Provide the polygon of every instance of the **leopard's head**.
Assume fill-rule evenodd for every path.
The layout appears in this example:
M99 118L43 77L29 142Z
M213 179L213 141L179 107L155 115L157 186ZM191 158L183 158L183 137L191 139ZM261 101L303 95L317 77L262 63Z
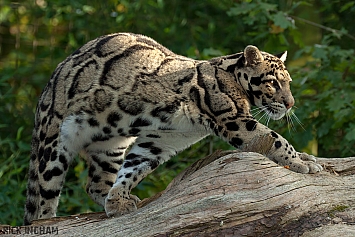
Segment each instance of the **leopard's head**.
M255 105L266 112L271 119L276 120L280 119L288 113L294 104L294 100L290 88L290 83L292 80L284 64L287 56L287 52L275 56L268 53L259 51L258 47L252 46L247 46L243 52L244 60L244 65L243 69L239 71L237 76L245 91L252 105Z

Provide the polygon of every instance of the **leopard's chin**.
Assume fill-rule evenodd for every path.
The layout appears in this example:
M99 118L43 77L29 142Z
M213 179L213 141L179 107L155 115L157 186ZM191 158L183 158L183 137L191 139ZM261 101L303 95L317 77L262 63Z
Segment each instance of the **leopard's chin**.
M290 112L292 108L287 109L285 108L286 109L281 109L275 110L271 108L270 110L268 107L267 112L268 116L273 120L279 120L281 119Z
M278 114L272 113L270 113L269 116L272 120L278 120L282 119L285 115L286 114L282 114L276 113Z

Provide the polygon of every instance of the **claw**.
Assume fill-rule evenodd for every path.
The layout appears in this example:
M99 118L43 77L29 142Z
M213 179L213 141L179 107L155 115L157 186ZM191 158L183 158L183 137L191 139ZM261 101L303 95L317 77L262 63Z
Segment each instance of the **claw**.
M323 169L324 168L320 165L316 163L308 163L309 169L309 173L314 173L321 172Z
M116 217L133 212L133 211L137 210L137 204L140 200L137 196L133 195L130 195L130 196L126 198L120 195L108 195L108 196L105 200L105 211L107 216L110 217Z
M315 156L307 154L308 153L298 153L301 160L305 161L309 161L316 162L316 160Z

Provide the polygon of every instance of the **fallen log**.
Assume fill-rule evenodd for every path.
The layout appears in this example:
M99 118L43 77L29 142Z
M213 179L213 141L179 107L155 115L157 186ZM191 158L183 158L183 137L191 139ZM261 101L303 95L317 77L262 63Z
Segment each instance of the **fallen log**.
M29 227L21 227L21 234L26 235L25 228L44 227L50 230L56 227L60 236L209 236L302 236L306 237L321 236L355 236L355 157L343 158L318 158L318 162L325 168L323 172L316 174L301 174L293 172L284 167L279 166L262 155L248 150L256 150L263 154L267 154L268 150L266 146L258 147L261 140L272 145L271 137L261 137L242 152L238 151L219 151L207 157L196 162L176 177L164 191L139 203L137 211L117 218L107 218L105 213L91 213L65 217L59 217L36 221ZM47 233L37 231L37 235L47 235Z

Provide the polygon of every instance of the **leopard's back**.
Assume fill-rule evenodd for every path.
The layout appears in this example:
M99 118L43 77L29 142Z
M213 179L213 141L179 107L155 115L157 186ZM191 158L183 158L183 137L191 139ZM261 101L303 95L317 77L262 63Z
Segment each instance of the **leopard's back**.
M152 116L163 122L181 107L181 102L186 101L190 91L192 81L196 81L196 65L197 61L175 54L148 37L130 33L119 33L100 37L91 41L80 48L58 65L49 82L43 91L39 101L36 113L34 135L33 139L35 140L44 136L51 137L58 135L62 126L63 121L74 115L83 115L77 119L88 119L97 120L102 126L113 124L109 120L114 116L124 117L126 122L123 126L128 126L134 116L139 114ZM39 150L38 145L34 150Z
M194 72L193 68L195 64L194 60L177 55L173 53L153 40L145 36L127 33L119 33L98 38L88 43L69 56L65 61L58 65L42 95L39 101L40 113L43 111L56 112L61 118L80 110L91 111L100 111L105 109L110 103L113 97L131 95L141 96L142 99L150 103L156 103L160 102L166 98L169 91L176 92L181 91L182 81L176 79L191 76ZM190 67L192 70L185 70ZM165 80L160 80L163 76ZM158 89L160 93L156 93ZM48 106L49 110L45 110Z

